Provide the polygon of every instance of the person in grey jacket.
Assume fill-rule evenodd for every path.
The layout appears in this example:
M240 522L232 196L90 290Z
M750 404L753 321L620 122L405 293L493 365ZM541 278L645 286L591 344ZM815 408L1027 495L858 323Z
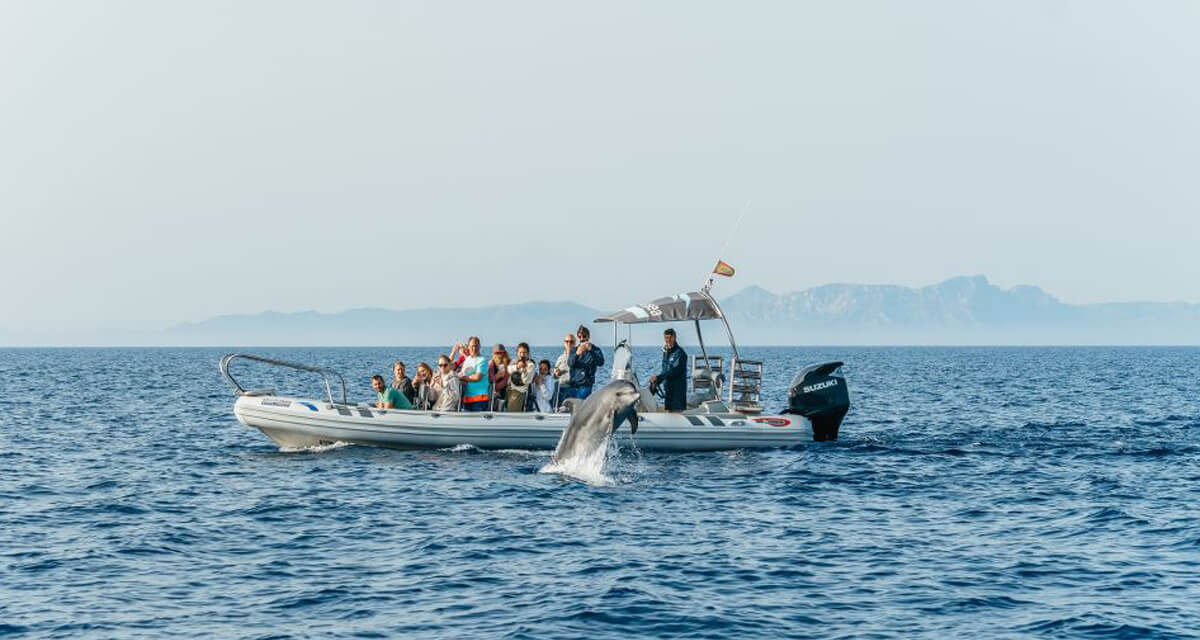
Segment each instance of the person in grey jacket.
M570 371L568 363L570 352L575 349L576 341L574 334L568 333L565 337L563 342L564 350L558 357L553 366L553 374L556 379L559 386L564 392L570 384Z
M671 328L664 330L664 342L661 371L657 374L652 376L649 381L651 390L656 393L657 387L661 385L664 390L664 404L667 412L680 412L686 409L687 399L687 369L688 357L686 353L677 343L676 332Z
M567 349L567 364L569 368L569 388L565 397L584 399L588 397L592 391L595 381L595 375L597 368L604 365L604 357L600 349L595 347L590 341L590 330L581 324L577 330L579 345L573 350Z

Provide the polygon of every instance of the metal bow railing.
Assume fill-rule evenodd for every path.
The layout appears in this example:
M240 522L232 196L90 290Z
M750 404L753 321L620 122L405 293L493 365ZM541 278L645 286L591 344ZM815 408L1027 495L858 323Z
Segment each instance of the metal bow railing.
M229 368L232 361L236 359L243 359L314 373L321 375L325 385L328 399L331 404L337 404L333 398L331 377L335 376L340 381L342 398L340 404L347 404L347 386L344 378L340 373L327 368L291 362L249 354L237 353L231 353L222 357L219 366L222 375L234 387L237 395L246 394L248 390L241 386L231 374Z

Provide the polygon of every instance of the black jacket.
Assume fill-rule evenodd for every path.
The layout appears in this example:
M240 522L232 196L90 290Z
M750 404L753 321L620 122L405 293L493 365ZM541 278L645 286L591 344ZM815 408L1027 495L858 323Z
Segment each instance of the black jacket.
M393 380L392 387L399 391L410 403L414 403L416 395L412 382L412 379L406 376L400 384L396 384L395 380Z
M572 349L568 354L569 377L569 384L574 387L594 386L596 369L604 364L604 357L601 350L593 343L590 349L581 356L576 356L576 350Z
M657 383L664 387L664 403L668 410L682 410L686 408L687 381L687 369L688 357L686 353L677 343L672 349L663 351L661 371L657 374Z

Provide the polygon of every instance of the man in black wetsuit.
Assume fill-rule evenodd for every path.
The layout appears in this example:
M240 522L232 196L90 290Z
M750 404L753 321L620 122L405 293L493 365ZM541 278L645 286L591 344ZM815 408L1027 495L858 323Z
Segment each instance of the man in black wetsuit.
M682 348L677 344L676 333L671 327L664 331L664 342L661 372L652 376L649 381L651 390L655 393L658 385L662 385L665 393L664 401L666 412L680 412L686 409L687 395L687 369L688 357Z

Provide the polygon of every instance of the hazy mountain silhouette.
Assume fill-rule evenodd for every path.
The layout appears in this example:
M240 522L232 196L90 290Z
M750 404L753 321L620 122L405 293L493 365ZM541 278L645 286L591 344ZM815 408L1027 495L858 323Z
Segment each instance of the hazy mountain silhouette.
M1200 344L1200 304L1136 302L1079 305L1065 304L1034 285L1001 289L982 276L953 278L937 284L916 288L892 285L830 284L779 295L753 285L720 300L740 344L801 345L837 344L850 345L1060 344L1065 345L1110 344ZM43 336L0 332L0 341L7 344L302 345L446 345L474 334L482 334L486 345L496 339L525 340L534 344L558 344L565 332L608 311L566 301L525 303L468 308L437 308L406 310L363 308L334 313L307 312L228 315L178 325L161 332L105 331ZM593 327L601 344L610 340L606 327ZM720 329L713 326L710 341L722 342ZM691 343L688 326L680 326L681 338Z
M955 278L927 287L914 288L891 285L829 284L779 296L758 287L749 287L721 302L728 318L747 335L739 339L760 343L777 344L1195 344L1200 343L1200 304L1142 302L1077 305L1065 304L1037 287L1025 285L1002 290L981 276Z
M202 322L178 325L168 330L167 335L178 344L311 345L447 345L472 335L485 333L523 336L519 339L541 344L555 344L582 322L589 322L598 315L597 311L572 302L530 302L528 303L470 308L435 308L410 310L354 309L337 313L302 312L296 313L265 312L260 314L219 316ZM492 342L485 337L485 344Z
M1200 342L1200 305L1159 303L1065 304L1035 286L997 287L982 276L952 278L938 284L916 288L891 285L831 284L779 295L752 285L720 301L739 341L746 344L1195 344ZM470 334L515 335L536 344L557 344L565 330L603 314L598 310L571 302L535 302L469 309L426 309L414 310L356 309L338 313L272 313L222 317L170 329L169 338L185 343L230 344L445 344ZM722 333L713 327L714 339Z

